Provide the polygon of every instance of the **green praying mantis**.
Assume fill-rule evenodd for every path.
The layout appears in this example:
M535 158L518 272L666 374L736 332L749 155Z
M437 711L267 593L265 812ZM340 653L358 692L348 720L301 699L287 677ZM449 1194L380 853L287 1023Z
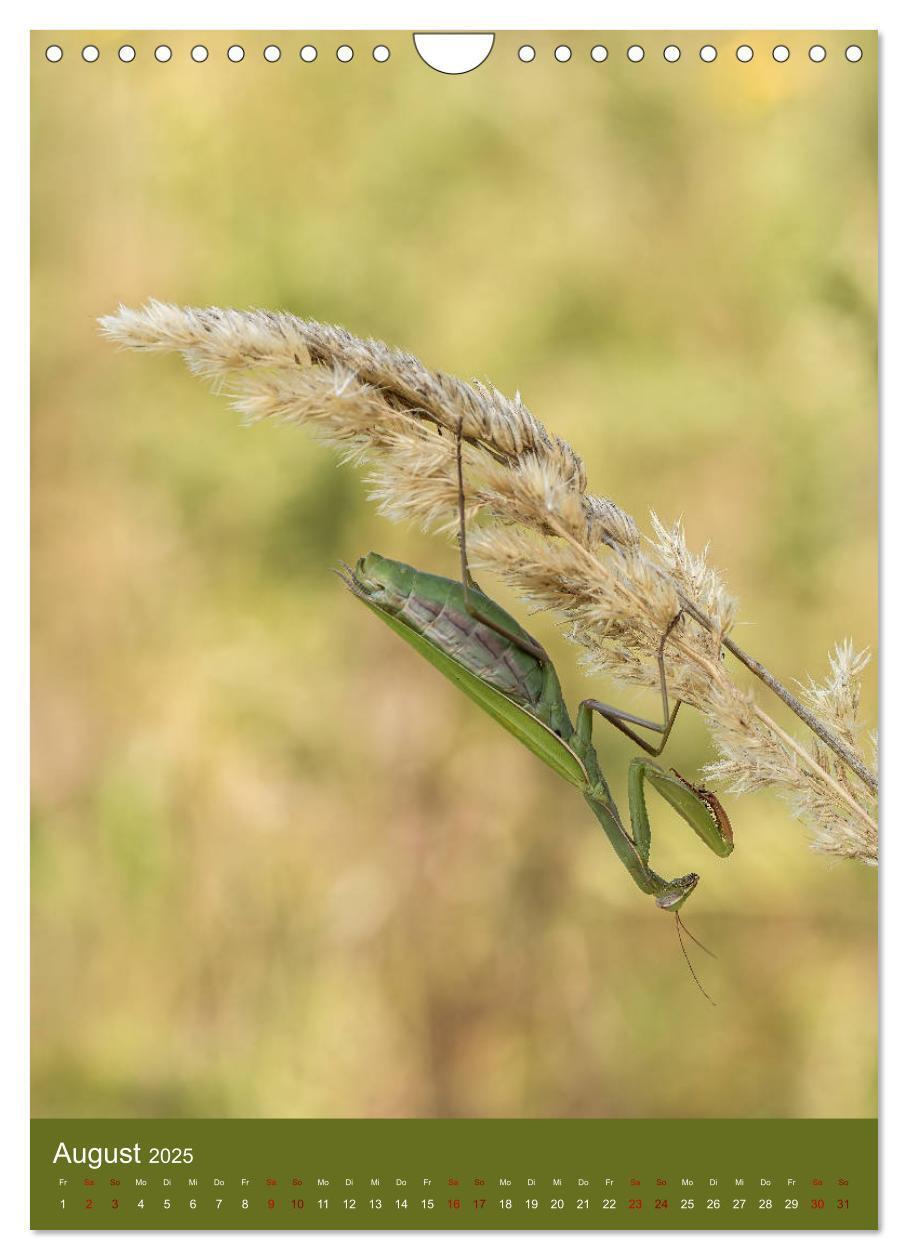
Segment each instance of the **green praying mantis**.
M681 937L680 909L700 882L695 872L668 880L650 867L651 829L643 790L649 783L687 823L712 852L723 858L733 851L733 834L727 815L715 795L650 759L663 752L682 701L670 706L664 660L665 645L683 613L678 612L663 632L657 655L663 713L661 723L639 717L593 699L583 700L572 723L554 665L543 647L508 612L489 598L472 578L467 561L461 430L457 429L456 454L459 498L461 579L457 582L372 553L338 571L352 593L456 686L582 794L634 882L659 908L675 912L679 943L698 986ZM592 714L600 714L651 755L631 760L628 779L630 832L626 829L601 769L592 739ZM648 744L631 726L643 728L658 735L658 744Z

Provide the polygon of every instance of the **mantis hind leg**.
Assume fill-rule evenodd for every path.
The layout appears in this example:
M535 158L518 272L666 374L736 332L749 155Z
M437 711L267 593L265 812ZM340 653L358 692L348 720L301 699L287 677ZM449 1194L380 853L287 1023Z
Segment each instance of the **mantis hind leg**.
M471 597L471 591L481 589L470 573L466 544L465 501L462 454L463 428L463 417L459 415L456 430L456 459L458 490L459 546L461 566L461 577L464 593L464 607L473 619L486 626L521 650L543 663L548 663L550 659L544 648L528 635L520 635L485 616Z
M469 569L466 546L465 499L462 454L463 426L463 418L461 414L458 418L456 433L456 460L458 491L459 544L462 584L467 595L471 587L478 587L471 574Z
M662 722L658 722L632 714L594 699L588 699L581 702L578 729L582 727L591 729L590 713L594 712L601 715L640 747L653 756L659 756L666 745L682 702L678 699L672 708L670 703L665 669L664 654L667 641L683 615L683 611L679 609L661 637L657 656L663 712ZM661 736L658 743L649 743L631 728L629 724L645 728Z

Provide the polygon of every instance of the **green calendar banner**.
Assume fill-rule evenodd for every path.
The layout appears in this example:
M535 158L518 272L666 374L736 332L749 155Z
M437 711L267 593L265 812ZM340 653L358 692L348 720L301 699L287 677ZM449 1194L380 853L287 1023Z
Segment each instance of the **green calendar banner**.
M869 1120L764 1121L552 1120L320 1120L68 1121L42 1120L32 1122L32 1227L38 1229L726 1229L874 1230L877 1226L877 1123Z

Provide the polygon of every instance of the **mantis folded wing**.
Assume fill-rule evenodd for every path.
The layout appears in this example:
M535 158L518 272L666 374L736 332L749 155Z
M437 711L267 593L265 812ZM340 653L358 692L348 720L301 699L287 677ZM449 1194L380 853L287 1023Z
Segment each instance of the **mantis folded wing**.
M629 716L590 700L581 703L575 727L566 708L557 674L544 649L502 608L475 586L420 571L372 552L341 574L351 591L417 651L556 772L581 791L634 882L663 909L677 912L698 884L699 876L694 872L666 881L649 867L651 832L644 794L645 783L651 783L716 855L726 857L733 849L732 828L716 796L647 758L637 756L630 764L628 787L631 831L627 832L600 768L592 739L592 712L601 712L639 743L644 743L624 726ZM666 711L665 727L645 723L667 736L675 715L668 716L663 671L663 695Z

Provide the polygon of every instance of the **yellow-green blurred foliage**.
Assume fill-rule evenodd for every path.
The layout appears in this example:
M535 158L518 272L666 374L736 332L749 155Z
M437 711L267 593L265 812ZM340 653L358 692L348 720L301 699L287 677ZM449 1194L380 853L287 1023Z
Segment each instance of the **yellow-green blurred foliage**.
M515 391L586 456L593 486L640 518L684 516L691 545L706 543L742 604L738 638L784 678L821 674L837 637L875 644L875 47L850 66L837 33L821 66L805 57L813 36L786 33L791 61L771 61L772 33L753 35L754 63L735 62L733 36L716 37L718 62L700 63L697 38L680 33L681 63L665 63L657 35L639 34L648 58L632 66L615 36L605 65L589 60L590 36L535 35L536 62L517 61L518 34L503 35L480 71L448 78L421 65L406 34L383 35L392 59L376 65L368 35L346 35L356 59L340 65L334 35L318 35L319 60L303 65L294 36L240 36L246 60L228 63L229 33L178 33L169 65L153 61L154 34L133 35L135 64L116 61L117 34L93 35L102 59L85 65L79 35L62 33L63 63L48 65L38 36L33 59L33 435L34 1105L37 1114L286 1116L853 1116L875 1111L876 872L811 854L805 833L770 795L728 800L738 842L731 860L717 862L667 809L654 805L656 870L702 872L687 922L720 956L695 960L718 1008L699 997L678 950L673 922L635 889L581 800L351 599L329 569L372 548L451 574L456 556L441 540L376 518L358 478L300 430L247 429L175 359L119 354L96 335L96 316L147 299L288 309L406 346L430 364ZM582 677L554 622L536 619L532 630L556 651L568 698L597 693L655 713L656 699ZM711 751L696 714L685 713L666 759L692 777ZM631 746L603 728L602 762L621 799ZM874 719L875 668L867 671L867 718ZM551 59L556 42L576 46L568 65ZM272 40L286 50L275 66L260 55ZM199 66L187 54L201 40L212 54Z

